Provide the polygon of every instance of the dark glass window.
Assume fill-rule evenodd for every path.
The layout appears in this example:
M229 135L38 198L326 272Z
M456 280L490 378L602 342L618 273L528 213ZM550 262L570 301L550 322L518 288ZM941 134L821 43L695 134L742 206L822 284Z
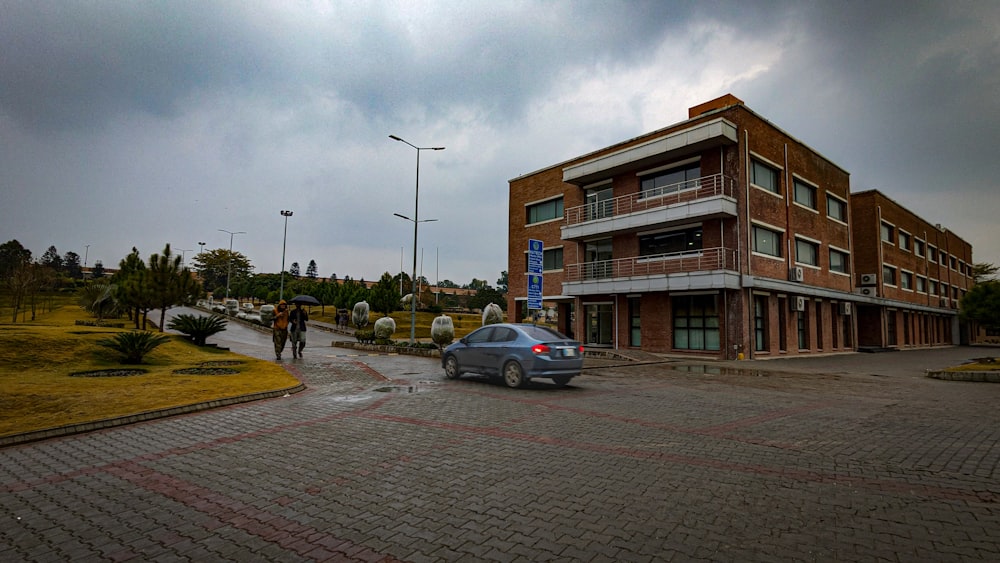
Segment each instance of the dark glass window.
M702 249L702 227L679 231L673 231L648 235L639 236L639 256L652 256L675 253L697 251Z
M560 196L560 198L527 206L527 224L531 224L563 217L563 200Z
M672 297L674 337L674 348L678 349L699 350L720 350L719 320L715 295Z
M644 197L653 197L697 186L696 180L701 177L700 161L664 170L641 178L641 190Z
M780 193L780 187L778 171L771 167L753 159L751 169L751 182L755 185L759 187L775 193Z

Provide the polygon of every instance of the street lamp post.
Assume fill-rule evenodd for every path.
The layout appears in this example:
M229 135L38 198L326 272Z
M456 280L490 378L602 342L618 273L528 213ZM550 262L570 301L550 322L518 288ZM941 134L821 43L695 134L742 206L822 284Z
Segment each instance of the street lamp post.
M182 256L181 264L182 268L185 264L185 252L192 251L194 250L192 249L176 249L181 252Z
M246 234L246 232L233 232L223 229L218 229L219 231L224 232L230 234L230 243L227 270L226 297L227 300L229 298L230 284L231 271L232 255L233 239L235 235L240 234Z
M287 236L287 227L288 217L293 216L293 211L289 210L281 210L280 213L284 218L283 252L282 253L281 280L279 294L279 302L283 297L283 292L285 268L285 255Z
M415 343L416 307L416 302L418 298L417 291L417 279L416 281L417 264L418 226L420 222L428 222L419 220L419 174L420 152L424 150L444 150L445 147L419 147L395 135L389 135L390 139L405 143L416 150L416 169L415 196L414 217L411 219L399 214L393 214L406 219L412 221L414 225L412 294L411 299L411 320L410 343Z
M206 243L204 242L198 242L199 247L199 254L203 254L204 250L203 250Z
M85 245L85 257L84 266L86 269L89 255L89 248L90 244L86 244L88 245Z

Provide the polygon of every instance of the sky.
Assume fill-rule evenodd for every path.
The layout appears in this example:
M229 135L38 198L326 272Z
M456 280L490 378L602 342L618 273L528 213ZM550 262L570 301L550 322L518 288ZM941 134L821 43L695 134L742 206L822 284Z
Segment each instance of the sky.
M688 108L730 92L758 113L850 172L853 192L876 188L930 222L939 223L973 245L973 261L1000 264L1000 3L989 1L674 2L670 1L387 1L383 2L0 0L0 242L16 239L39 258L50 246L114 268L135 246L146 259L168 244L189 263L200 249L232 248L248 257L258 273L280 272L284 242L286 268L315 260L319 275L371 279L413 269L413 224L393 213L426 221L419 224L418 275L465 284L475 278L494 284L506 268L508 180L686 119ZM445 147L445 151L418 150L388 137L395 134L418 147ZM414 211L419 156L419 208Z

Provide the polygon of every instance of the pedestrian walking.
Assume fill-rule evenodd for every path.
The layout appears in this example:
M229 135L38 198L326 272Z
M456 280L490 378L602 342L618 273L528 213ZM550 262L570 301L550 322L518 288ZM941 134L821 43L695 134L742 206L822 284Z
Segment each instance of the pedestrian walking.
M272 338L274 345L276 359L280 360L288 337L289 316L288 307L286 301L281 300L276 308L272 325Z
M308 312L302 308L302 303L295 302L295 307L289 314L289 333L293 357L301 357L306 341L306 323L308 320Z

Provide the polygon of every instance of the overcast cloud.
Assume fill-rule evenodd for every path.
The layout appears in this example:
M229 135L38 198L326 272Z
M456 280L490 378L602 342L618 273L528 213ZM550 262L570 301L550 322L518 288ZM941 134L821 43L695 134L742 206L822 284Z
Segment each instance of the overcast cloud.
M0 1L0 242L16 239L39 256L51 245L113 268L135 245L146 258L169 242L189 260L200 248L228 248L230 236L218 230L247 231L232 242L262 272L280 271L283 221L278 210L290 208L286 265L316 260L320 275L371 279L412 266L412 225L392 215L413 215L416 150L387 138L393 133L418 146L446 146L446 150L420 153L420 219L438 219L419 228L424 276L468 283L473 277L493 283L506 268L508 179L685 119L689 107L731 91L759 113L852 173L853 191L877 188L932 223L940 223L974 245L974 261L1000 264L998 131L1000 126L1000 2L505 2L99 2Z

